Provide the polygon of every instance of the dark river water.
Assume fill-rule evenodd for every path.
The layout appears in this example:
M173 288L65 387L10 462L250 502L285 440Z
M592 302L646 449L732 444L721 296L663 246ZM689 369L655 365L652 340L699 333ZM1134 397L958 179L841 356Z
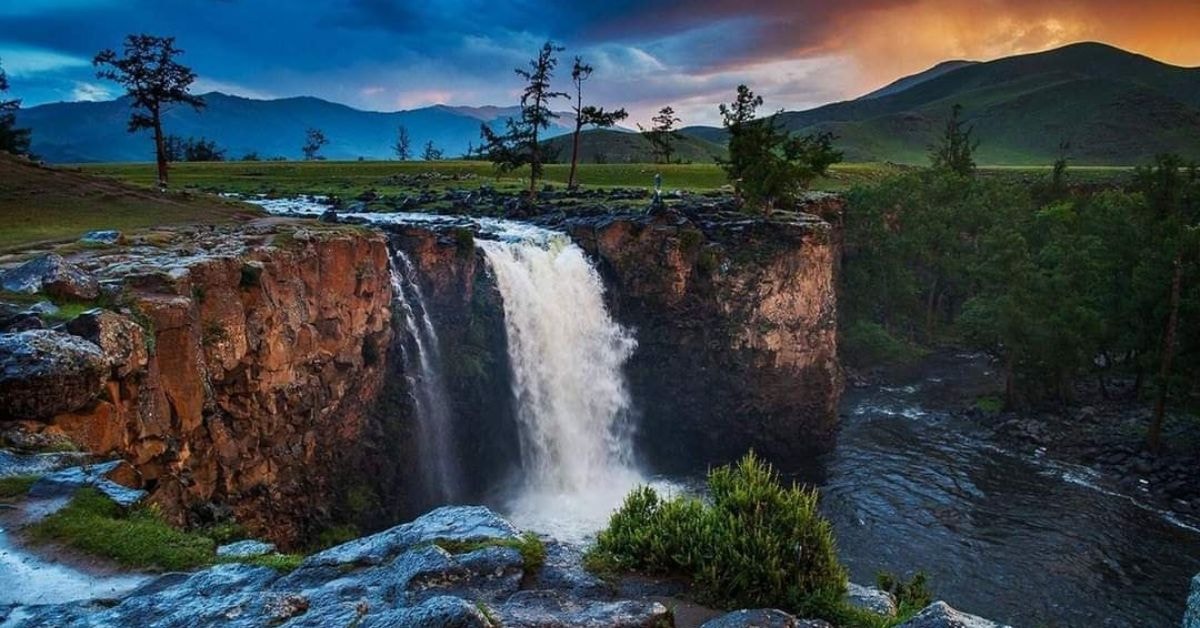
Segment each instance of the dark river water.
M1118 492L1088 469L1003 449L990 441L985 430L937 409L948 392L974 386L990 376L982 360L959 356L938 359L920 378L894 387L847 389L842 406L843 426L837 449L825 461L822 480L824 509L835 525L843 558L856 582L872 583L877 569L903 573L922 568L929 576L936 595L960 609L1017 626L1180 626L1190 578L1200 571L1200 531Z

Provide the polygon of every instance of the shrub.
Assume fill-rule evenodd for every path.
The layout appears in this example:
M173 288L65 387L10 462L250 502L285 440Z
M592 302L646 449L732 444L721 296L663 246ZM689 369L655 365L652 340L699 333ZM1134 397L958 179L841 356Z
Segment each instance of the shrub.
M35 476L24 475L20 476L13 476L0 478L0 503L22 497L30 490L38 478Z
M922 350L913 344L892 334L879 323L859 319L847 325L842 336L841 354L849 364L860 366L902 364L920 357Z
M595 570L630 570L690 578L702 602L725 608L779 607L803 615L825 612L830 606L837 606L845 592L847 575L837 558L831 525L818 512L818 493L799 486L783 487L774 469L750 453L737 464L712 470L708 477L710 504L693 497L660 498L652 488L642 487L631 493L588 553L587 564Z
M934 596L928 586L927 576L924 572L918 571L907 581L888 572L881 572L877 574L877 586L882 590L890 592L896 598L899 608L899 615L903 617L914 614L932 603Z

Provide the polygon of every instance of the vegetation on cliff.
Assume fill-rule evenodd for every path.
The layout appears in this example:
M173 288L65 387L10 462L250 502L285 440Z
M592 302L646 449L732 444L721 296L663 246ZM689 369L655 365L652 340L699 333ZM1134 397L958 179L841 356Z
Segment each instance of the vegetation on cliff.
M240 538L239 528L226 525L192 531L181 530L169 524L154 505L140 505L125 509L94 488L84 488L77 491L66 506L31 526L27 532L37 541L61 543L88 554L110 559L126 567L142 569L177 570L192 569L221 562L245 562L287 571L297 567L302 556L291 554L272 554L234 559L219 558L216 553L217 544Z
M1130 376L1138 393L1185 407L1197 403L1196 375L1200 372L1200 336L1194 326L1178 323L1200 318L1200 181L1196 167L1171 156L1162 156L1151 166L1138 169L1127 187L1070 186L1070 173L1062 164L1036 185L974 175L969 152L958 151L955 163L895 176L877 185L856 187L848 193L841 309L849 357L862 364L903 356L905 346L927 345L951 338L994 355L1001 364L1007 380L1006 405L1050 400L1068 402L1080 378L1093 378L1104 394L1113 376ZM946 141L957 138L959 150L971 142L951 123Z

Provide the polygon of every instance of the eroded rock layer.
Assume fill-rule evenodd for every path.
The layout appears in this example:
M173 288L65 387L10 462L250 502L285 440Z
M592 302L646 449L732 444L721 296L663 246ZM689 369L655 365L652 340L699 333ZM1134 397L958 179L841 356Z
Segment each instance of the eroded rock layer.
M631 384L639 412L639 438L644 450L658 465L703 467L711 462L736 458L752 448L779 461L826 450L832 445L842 381L837 361L835 272L840 249L836 220L842 207L837 197L820 197L808 209L832 220L805 213L765 220L740 215L666 212L654 216L577 218L564 223L574 238L601 262L616 318L635 329L639 347L628 365Z
M401 456L376 438L386 428L367 411L384 387L391 328L391 300L386 239L379 233L352 227L320 227L266 221L236 228L177 232L119 248L91 251L70 261L100 280L104 309L86 313L59 330L32 330L41 346L58 338L68 348L82 342L100 349L106 363L97 378L90 349L57 356L74 366L56 371L70 377L62 382L23 379L60 392L55 399L32 391L3 407L0 426L9 434L62 434L92 454L125 458L137 473L130 482L150 491L152 500L176 523L200 523L230 515L252 532L289 546L305 539L354 493L363 509L379 502L378 468Z

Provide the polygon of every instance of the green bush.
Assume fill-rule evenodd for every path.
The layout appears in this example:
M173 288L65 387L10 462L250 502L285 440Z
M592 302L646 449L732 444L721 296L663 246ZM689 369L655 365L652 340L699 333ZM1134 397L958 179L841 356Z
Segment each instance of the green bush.
M919 571L906 581L888 572L881 572L877 574L877 585L881 590L888 591L896 598L901 616L912 615L931 604L934 596L928 586L927 575Z
M689 496L663 500L652 488L642 487L631 493L587 555L588 567L603 571L628 570L690 578L701 601L722 608L776 607L807 616L814 612L830 616L829 608L838 607L846 589L847 573L838 560L831 525L818 512L818 493L795 485L785 488L770 465L749 454L736 465L714 469L708 476L710 504Z
M22 497L26 494L37 480L36 476L23 475L21 476L13 476L0 478L0 503Z
M841 353L847 363L858 366L901 364L911 361L921 356L924 351L912 343L891 334L888 330L878 323L862 320L856 320L844 327L841 342Z

